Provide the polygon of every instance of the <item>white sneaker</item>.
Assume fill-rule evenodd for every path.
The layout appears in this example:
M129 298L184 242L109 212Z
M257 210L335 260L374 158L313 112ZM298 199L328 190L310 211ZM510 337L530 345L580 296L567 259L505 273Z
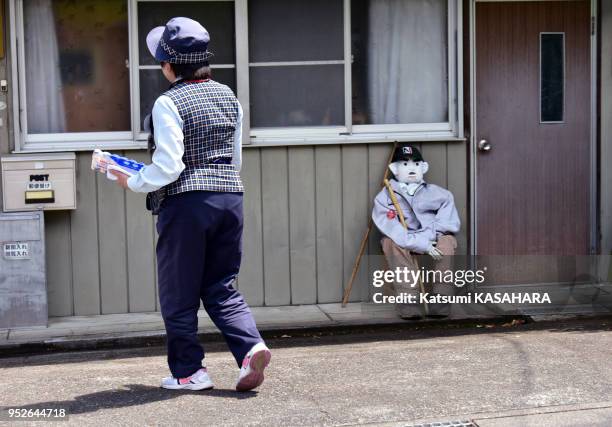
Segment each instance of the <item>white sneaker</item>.
M269 364L271 357L271 352L263 342L261 342L253 346L244 358L236 387L236 391L246 391L251 390L261 385L264 379L264 370Z
M162 380L161 387L167 389L176 389L199 390L212 389L214 385L207 372L206 368L201 368L189 377L183 378L166 377Z

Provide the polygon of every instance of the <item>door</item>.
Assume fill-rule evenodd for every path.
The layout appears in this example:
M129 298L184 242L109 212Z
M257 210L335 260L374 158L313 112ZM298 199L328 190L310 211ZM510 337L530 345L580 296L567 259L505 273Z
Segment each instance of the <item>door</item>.
M590 35L591 18L589 1L535 1L501 2L476 2L475 28L476 66L476 251L478 255L495 256L487 259L498 267L490 269L490 280L499 283L534 283L571 281L575 275L575 256L589 254L590 236Z

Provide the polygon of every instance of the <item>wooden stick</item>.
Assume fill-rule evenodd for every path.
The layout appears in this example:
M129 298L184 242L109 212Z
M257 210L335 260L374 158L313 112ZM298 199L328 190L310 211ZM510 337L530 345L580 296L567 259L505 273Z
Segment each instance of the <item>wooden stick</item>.
M367 229L362 239L358 253L356 257L349 281L345 290L342 302L342 307L345 307L348 301L353 285L355 279L357 274L366 245L368 241L369 235L373 226L373 221L370 215ZM388 166L390 163L398 143L395 141L385 167L385 171L382 182L381 186L384 185L384 181L388 179L389 170Z
M348 301L352 288L357 272L359 268L363 253L364 253L366 245L368 241L369 235L373 225L373 221L371 218L369 221L368 227L362 239L358 253L352 271L347 287L344 294L342 303L342 307L345 307Z
M395 209L397 213L401 223L405 230L409 229L406 223L403 212L395 194L388 180L385 178L384 182ZM420 275L418 275L418 282L420 291L423 295L425 292L424 286ZM425 314L428 315L429 313L428 304L423 302ZM414 264L418 272L419 268L417 259L413 258Z

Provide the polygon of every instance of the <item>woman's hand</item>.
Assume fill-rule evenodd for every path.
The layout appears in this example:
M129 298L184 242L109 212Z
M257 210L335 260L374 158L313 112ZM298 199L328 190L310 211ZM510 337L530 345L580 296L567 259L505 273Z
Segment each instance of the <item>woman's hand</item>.
M124 189L128 189L127 181L129 178L129 176L119 171L116 170L112 170L109 172L117 178L116 183L121 187Z

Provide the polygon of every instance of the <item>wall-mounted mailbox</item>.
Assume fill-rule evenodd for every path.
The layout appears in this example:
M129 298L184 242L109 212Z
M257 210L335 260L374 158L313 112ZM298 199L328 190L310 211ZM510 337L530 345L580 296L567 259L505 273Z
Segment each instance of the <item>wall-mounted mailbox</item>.
M6 155L1 158L3 207L4 212L38 210L61 210L76 209L75 153L55 153L53 154L32 154L24 155L18 154Z

